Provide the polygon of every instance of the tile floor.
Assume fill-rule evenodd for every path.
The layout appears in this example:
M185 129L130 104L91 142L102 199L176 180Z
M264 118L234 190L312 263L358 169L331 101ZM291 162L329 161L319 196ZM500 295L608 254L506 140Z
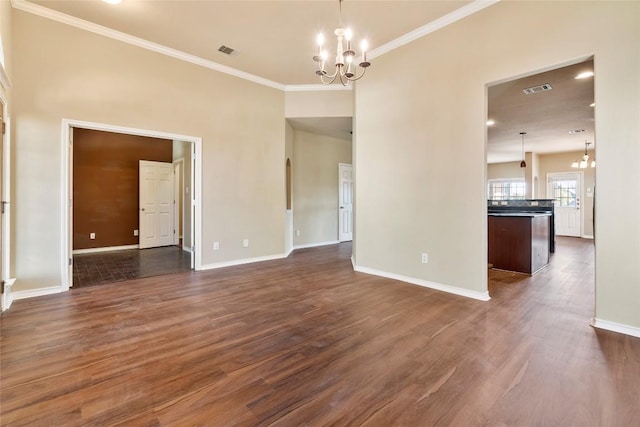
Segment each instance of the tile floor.
M152 248L139 250L137 249L74 255L73 282L74 288L116 282L136 278L146 277L187 271L191 270L191 261L189 253L176 246L168 246L166 247Z

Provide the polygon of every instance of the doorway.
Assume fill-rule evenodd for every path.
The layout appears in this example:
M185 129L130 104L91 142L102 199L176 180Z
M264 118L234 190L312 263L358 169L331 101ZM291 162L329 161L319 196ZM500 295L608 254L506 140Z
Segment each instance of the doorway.
M549 173L547 176L547 197L555 200L554 206L555 216L555 234L559 236L582 237L582 222L583 220L581 202L582 199L583 175L580 171L574 173Z
M73 248L74 234L73 210L74 206L73 163L74 156L73 141L74 129L83 130L101 131L121 134L164 139L170 142L177 141L182 141L189 147L190 161L190 177L184 181L189 183L189 200L183 205L189 205L190 225L189 239L191 243L189 251L183 254L182 248L173 247L174 238L172 233L168 244L178 252L180 257L186 257L190 258L187 264L190 268L200 269L201 263L200 253L195 249L199 247L201 223L200 201L201 193L201 164L200 160L201 146L201 139L197 137L171 134L160 132L121 127L109 125L68 120L63 120L63 146L67 153L63 167L64 176L63 213L63 257L62 290L68 290L73 284L72 280L74 276L74 252ZM143 257L137 257L139 265L147 265L141 269L148 273L148 265L162 265L162 262L150 261L150 257L146 255ZM140 233L137 225L134 230L128 230L132 236ZM168 191L173 198L173 183ZM173 175L173 165L169 163L171 175ZM89 234L89 238L96 237L93 233L83 233ZM134 249L125 247L121 256L128 249ZM136 200L136 211L138 204Z

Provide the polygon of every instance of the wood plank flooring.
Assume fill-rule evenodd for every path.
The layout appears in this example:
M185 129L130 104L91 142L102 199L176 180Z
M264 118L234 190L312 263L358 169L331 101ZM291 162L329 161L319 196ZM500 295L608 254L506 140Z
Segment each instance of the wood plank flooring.
M340 425L397 426L640 426L640 339L590 328L589 322L593 312L593 242L561 237L550 265L533 277L494 270L489 271L491 302L477 301L352 271L349 244L298 250L286 259L205 272L189 272L77 289L63 294L16 301L10 310L2 314L1 341L0 425L7 426L303 426Z

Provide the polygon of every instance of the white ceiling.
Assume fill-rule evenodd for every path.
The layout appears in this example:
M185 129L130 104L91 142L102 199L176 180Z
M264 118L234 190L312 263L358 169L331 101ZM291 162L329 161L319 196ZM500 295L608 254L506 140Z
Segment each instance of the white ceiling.
M13 0L15 4L33 4L114 30L264 79L279 86L318 85L313 56L316 52L315 38L318 32L324 32L330 46L334 45L332 32L339 25L338 0L257 1L177 0L123 0L119 5L111 5L99 0ZM593 101L593 80L579 81L573 79L574 72L593 63L563 69L489 87L489 115L497 124L488 130L488 159L489 163L519 160L521 156L519 131L527 131L525 150L541 153L578 151L584 147L584 138L593 141L593 108L587 106ZM344 0L342 6L343 25L352 28L357 44L362 37L368 39L372 58L389 50L401 40L407 40L411 31L426 34L424 28L435 28L457 15L461 16L480 4L469 1L443 0L400 0L382 1ZM344 139L350 139L351 120L342 118L289 119L294 128ZM554 87L552 91L525 96L520 89L548 82ZM222 44L237 50L237 54L227 56L217 51ZM568 135L568 129L587 129L586 135Z

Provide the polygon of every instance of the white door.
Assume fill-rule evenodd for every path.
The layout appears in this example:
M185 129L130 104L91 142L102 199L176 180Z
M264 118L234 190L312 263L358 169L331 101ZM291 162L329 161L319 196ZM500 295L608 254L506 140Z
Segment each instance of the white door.
M139 160L139 245L141 249L146 248L173 245L174 239L173 174L173 163L168 163Z
M352 165L339 163L339 241L351 241L353 238L353 172Z
M554 173L548 175L548 182L547 197L555 199L554 212L555 210L555 235L564 236L581 237L581 220L582 216L581 207L581 191L582 173Z

